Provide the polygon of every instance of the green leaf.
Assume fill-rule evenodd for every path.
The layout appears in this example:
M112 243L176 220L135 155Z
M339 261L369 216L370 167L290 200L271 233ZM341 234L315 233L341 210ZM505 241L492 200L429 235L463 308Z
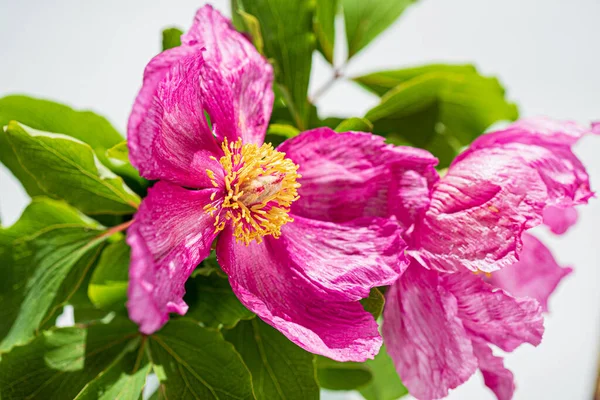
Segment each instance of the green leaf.
M224 327L229 328L234 327L240 320L253 318L254 314L242 305L233 292L228 280L214 274L207 276L198 275L192 279L190 279L186 285L186 296L185 301L190 307L185 316L199 322L208 327Z
M201 327L196 323L190 320L172 320L160 331L148 338L151 358L154 371L163 385L164 398L173 399L208 399L231 400L254 399L250 374L242 360L231 344L226 342L219 332Z
M100 163L89 145L71 137L60 134L42 132L11 121L4 134L22 166L35 180L39 188L46 194L66 201L88 215L103 214L111 214L116 215L134 213L140 201L139 197L126 186L121 178L114 174Z
M335 19L338 9L338 0L316 1L316 7L313 28L318 40L319 50L331 65L334 63L335 31Z
M244 30L248 32L252 38L252 42L255 47L259 53L264 55L264 43L261 32L260 23L256 17L243 11L244 10L238 10L237 12L240 16L245 28Z
M139 400L146 382L147 376L151 370L151 366L144 352L146 344L145 342L140 346L133 346L135 351L124 352L105 370L98 375L95 379L88 383L80 393L75 398L75 400Z
M505 98L505 91L497 79L481 76L476 71L464 66L453 68L442 66L438 72L432 72L433 66L422 67L423 74L418 74L419 68L412 68L408 72L396 71L383 73L387 80L392 75L398 75L400 83L383 96L379 105L369 111L365 117L374 124L373 132L387 137L391 143L405 142L429 150L440 159L439 168L446 167L459 152L494 123L503 120L514 120L518 117L517 107ZM376 74L371 74L369 80L377 83L372 86L373 90L382 91L382 87L392 85L389 81L373 79ZM364 83L363 78L356 78Z
M302 400L319 399L319 389L315 377L314 356L294 344L279 332L256 317L250 321L242 321L232 330L225 332L225 336L228 341L232 342L251 372L255 395L257 400L294 399Z
M66 134L89 144L96 154L101 162L105 163L105 151L124 139L115 128L104 118L90 111L78 111L59 103L18 95L11 95L0 99L0 161L19 179L30 196L40 195L45 192L38 187L37 182L22 168L7 139L2 133L2 127L6 126L12 119L35 129L56 133Z
M304 131L308 122L310 107L307 96L312 60L312 54L317 42L313 30L313 19L314 3L310 0L238 0L234 10L240 10L255 17L260 23L261 33L264 43L264 53L274 63L277 85L282 94L298 128Z
M373 378L370 369L365 363L349 362L338 362L322 356L317 356L317 374L319 383L321 387L331 390L355 390L368 384Z
M26 209L19 220L11 227L0 230L0 274L3 278L0 282L0 302L3 306L0 311L1 315L0 333L4 339L0 344L0 351L5 351L16 345L24 343L33 338L36 330L45 324L69 299L77 290L92 265L100 253L102 244L107 237L101 226L62 202L43 198L36 198Z
M375 38L389 27L403 12L403 11L416 0L341 0L343 8L348 48L348 60L371 42Z
M358 77L352 79L368 90L379 96L383 96L387 92L400 84L425 74L432 73L441 73L445 72L449 73L466 74L477 74L476 68L472 65L430 64L426 65L414 67L395 70L382 71L373 73Z
M336 132L361 131L359 132L370 132L373 130L373 126L371 122L364 118L353 117L345 120L339 123L335 129Z
M181 36L183 33L183 31L176 27L173 27L162 30L162 51L167 50L181 45Z
M284 124L273 124L269 125L265 139L265 143L271 143L275 148L284 141L290 138L297 136L301 132L295 127L290 125Z
M401 381L396 371L392 360L387 353L385 346L383 346L374 360L369 360L365 363L371 370L373 375L373 379L370 384L360 389L360 392L366 400L395 400L408 394L408 391Z
M94 305L99 308L109 310L123 310L127 299L128 275L130 256L130 249L123 238L107 246L103 252L98 263L92 275L88 288L88 294L89 298Z
M101 324L88 327L77 327L53 329L44 332L27 345L15 348L10 352L2 355L0 366L0 396L3 400L22 399L73 399L91 381L107 373L113 367L115 360L120 358L135 350L140 339L135 325L128 321L118 320L106 325ZM102 397L86 396L76 398L104 398Z
M381 291L377 288L372 288L369 293L369 297L365 298L360 301L366 311L372 314L376 321L380 317L383 311L385 300L384 296Z
M109 166L111 170L125 179L127 184L130 185L139 190L145 195L145 191L149 185L148 181L140 176L138 171L132 166L129 160L127 141L122 141L106 151L106 157L110 165Z

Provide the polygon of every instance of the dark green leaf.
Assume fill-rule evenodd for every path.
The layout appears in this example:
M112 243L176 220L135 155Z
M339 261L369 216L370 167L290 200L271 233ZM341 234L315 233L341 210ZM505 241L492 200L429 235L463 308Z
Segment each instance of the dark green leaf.
M35 129L72 136L90 145L101 162L105 162L105 151L124 139L106 119L90 111L77 111L67 106L49 101L18 95L12 95L0 99L0 161L19 179L30 196L40 195L45 192L38 187L37 182L22 167L2 131L2 127L6 126L13 119Z
M78 327L54 329L44 332L27 345L15 348L10 352L2 355L0 366L0 397L4 400L30 399L51 400L73 399L91 381L111 368L117 358L130 356L124 354L135 350L140 339L137 331L137 327L128 321L118 320L108 325L98 324L87 328ZM100 398L88 396L80 398Z
M371 87L377 91L390 84L390 76L398 76L400 83L383 96L379 105L369 111L365 117L374 124L373 132L386 136L391 143L405 142L429 150L440 159L439 167L446 167L449 163L462 149L485 131L493 123L504 120L515 120L518 115L516 106L505 99L505 92L497 79L482 76L465 66L450 67L442 66L438 72L432 72L433 66L420 68L425 72L418 74L419 68L412 68L408 72L396 71L384 73L385 79L379 80L374 79L377 75L372 73L368 81L377 83Z
M381 33L387 29L403 12L403 11L416 0L341 0L344 14L348 49L348 58L352 57L367 45Z
M318 39L319 49L326 59L332 64L333 64L335 41L335 19L338 9L338 0L322 0L316 2L316 6L314 22L314 29L317 39Z
M186 302L191 307L185 316L201 323L208 327L219 327L223 326L229 328L235 326L240 320L253 318L254 314L242 305L233 292L227 279L221 277L215 274L207 276L198 275L192 279L190 279L186 285Z
M384 345L374 360L369 360L365 363L371 370L373 375L373 379L370 384L360 389L360 393L368 400L395 400L408 394L408 391L399 378L396 371L392 360L387 353Z
M127 298L128 276L130 253L130 249L123 238L107 246L103 252L98 263L92 275L88 288L88 294L89 298L94 305L99 308L109 310L120 310L124 309Z
M225 332L226 339L233 343L251 372L255 395L257 400L295 399L302 400L319 399L319 389L315 377L314 356L295 345L279 332L257 318L250 321L242 321L234 329Z
M367 312L371 313L376 320L381 316L385 302L384 296L378 288L372 288L369 293L369 297L365 298L360 301L364 308Z
M322 388L333 390L354 390L366 385L372 380L372 375L370 369L365 363L347 362L338 362L322 356L317 356L317 374L319 383Z
M236 10L241 10L255 17L260 23L261 33L264 43L264 54L275 63L276 81L297 126L301 131L306 128L309 116L309 104L307 98L307 93L312 62L312 55L316 42L313 30L313 19L314 3L310 0L299 0L295 1L283 0L237 0Z
M226 342L218 332L202 327L190 320L172 320L161 330L148 339L150 347L151 359L154 371L163 385L164 398L173 399L203 399L234 400L253 399L252 382L250 374L239 355L230 343Z
M364 118L353 117L345 120L339 123L335 129L336 132L361 131L359 132L372 132L373 126L371 122Z
M8 125L5 133L0 133L6 137L24 170L28 172L35 180L39 188L47 195L64 200L89 215L100 214L130 214L134 212L140 202L139 197L126 186L121 178L114 174L100 163L89 145L71 137L60 134L41 132L12 121Z
M162 30L162 51L167 50L181 45L181 36L183 33L183 31L176 27L173 27Z
M4 339L0 344L0 351L5 351L16 345L24 343L33 338L36 330L45 324L69 299L77 290L91 266L97 258L106 235L99 225L62 202L43 198L36 198L26 209L18 222L11 227L0 230L0 273L3 277L0 281L0 291L1 315L0 333ZM70 287L64 287L68 281Z

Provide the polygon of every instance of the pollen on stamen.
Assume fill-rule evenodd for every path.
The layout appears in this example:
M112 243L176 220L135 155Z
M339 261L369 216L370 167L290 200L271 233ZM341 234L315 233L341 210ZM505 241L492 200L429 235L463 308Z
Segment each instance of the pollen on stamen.
M281 234L281 226L294 220L289 216L291 203L299 198L297 190L301 185L296 181L301 177L297 172L298 166L289 159L285 158L285 154L277 151L269 143L258 146L254 144L242 144L241 139L230 143L226 138L222 144L223 156L218 160L226 174L223 181L225 197L214 204L215 194L211 195L211 203L203 209L212 216L219 210L214 223L216 232L223 230L227 223L231 224L236 241L249 245L253 240L260 244L263 236L271 235L277 239ZM215 187L219 187L212 170L207 170L207 174Z

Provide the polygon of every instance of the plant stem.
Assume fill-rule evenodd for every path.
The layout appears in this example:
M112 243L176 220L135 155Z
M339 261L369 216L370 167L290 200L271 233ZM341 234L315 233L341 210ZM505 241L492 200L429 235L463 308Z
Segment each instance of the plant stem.
M347 66L346 62L340 66L334 69L332 77L322 86L316 90L314 94L309 98L310 103L314 104L318 99L330 89L337 80L344 77L343 69Z

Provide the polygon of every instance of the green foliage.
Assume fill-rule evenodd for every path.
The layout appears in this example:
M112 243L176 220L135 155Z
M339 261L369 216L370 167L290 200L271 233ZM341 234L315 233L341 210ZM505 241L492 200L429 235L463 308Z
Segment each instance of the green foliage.
M3 134L24 170L34 179L39 189L46 195L64 200L89 215L100 214L130 214L134 212L140 202L139 197L126 186L121 178L114 174L99 162L91 147L87 144L66 135L38 131L15 122L11 121Z
M334 64L335 28L335 19L338 9L338 0L327 0L325 1L317 1L316 5L314 21L314 31L318 40L318 48L329 63Z
M392 360L383 345L379 353L373 360L369 360L365 363L370 369L373 375L373 379L368 385L361 388L360 392L366 400L394 400L399 398L408 394L408 391L401 381L396 371Z
M393 23L404 11L404 10L416 0L341 0L344 14L348 49L348 58L352 57L366 46Z
M319 383L321 387L331 390L356 390L370 383L373 378L370 368L365 363L347 362L338 362L322 356L317 356L317 374Z
M176 27L173 27L162 30L162 51L167 50L181 45L181 36L184 32L182 30Z
M130 249L123 238L108 245L103 252L97 265L91 277L88 288L88 295L92 304L101 309L112 310L123 310L127 299L128 273L130 257Z
M0 351L5 351L16 345L22 344L33 338L36 331L74 294L90 267L98 256L106 236L101 226L62 202L38 197L25 210L19 221L9 228L0 230L0 270L3 278L0 284L0 300L3 305L0 332L4 338L0 343Z
M371 288L369 295L370 296L360 301L366 311L372 314L376 321L380 317L383 311L385 300L384 296L381 291L377 288Z
M233 0L232 5L234 15L239 10L256 18L260 23L261 36L264 43L264 53L273 63L275 68L277 85L282 94L296 125L300 130L304 130L308 125L309 109L307 94L312 62L312 54L316 46L316 40L313 31L313 3L309 0Z
M32 128L49 132L66 134L89 144L100 161L108 165L105 155L105 151L124 139L106 119L90 111L77 111L67 106L53 102L20 95L11 95L0 99L0 160L15 176L22 184L30 196L40 195L45 193L38 185L35 179L20 165L16 155L6 136L2 134L2 127L6 126L11 120L18 121Z
M109 165L110 169L124 179L127 185L136 190L136 193L144 195L146 194L146 190L149 185L148 181L140 176L138 171L132 166L129 160L129 154L127 145L127 141L122 141L104 152Z
M252 382L250 374L239 355L230 343L225 342L221 334L216 331L204 328L189 320L173 320L160 331L148 339L154 371L164 387L160 389L166 398L184 398L232 400L253 399Z
M390 142L398 144L409 144L429 150L440 159L439 167L446 167L459 152L473 140L480 135L492 124L498 121L516 119L518 115L516 106L505 98L505 91L497 79L482 76L471 66L460 66L432 65L405 70L387 71L356 78L361 85L378 94L385 93L382 97L379 105L367 112L365 117L373 123L375 133L386 136Z
M234 329L225 332L225 338L233 344L252 373L252 378L256 400L273 400L277 399L300 400L319 399L319 389L315 377L314 356L298 347L276 330L257 318L249 321L242 321Z
M362 132L371 132L373 129L373 124L365 118L360 118L354 117L342 121L335 127L335 131L338 132L359 131Z

